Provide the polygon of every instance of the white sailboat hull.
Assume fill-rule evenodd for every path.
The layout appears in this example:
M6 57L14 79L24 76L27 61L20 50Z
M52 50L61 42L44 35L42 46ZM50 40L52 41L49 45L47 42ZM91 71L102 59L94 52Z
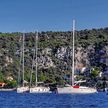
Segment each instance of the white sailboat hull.
M17 93L23 93L29 91L29 87L18 87L17 89Z
M96 93L98 91L94 88L86 87L82 87L82 86L78 88L74 88L70 86L70 87L57 88L57 93L60 94L83 94Z
M30 88L29 92L32 93L50 93L51 92L49 87L33 87L31 88Z

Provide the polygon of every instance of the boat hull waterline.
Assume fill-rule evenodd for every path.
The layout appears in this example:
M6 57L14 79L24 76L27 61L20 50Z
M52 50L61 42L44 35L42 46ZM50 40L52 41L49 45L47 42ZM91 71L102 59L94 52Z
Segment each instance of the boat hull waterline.
M18 87L17 89L17 93L21 93L28 92L29 91L29 87Z
M62 88L57 88L57 93L60 94L84 94L97 93L97 90L95 88L83 87L76 88L72 87L64 87Z
M29 92L32 93L51 93L50 88L48 87L33 87L31 88L30 88Z

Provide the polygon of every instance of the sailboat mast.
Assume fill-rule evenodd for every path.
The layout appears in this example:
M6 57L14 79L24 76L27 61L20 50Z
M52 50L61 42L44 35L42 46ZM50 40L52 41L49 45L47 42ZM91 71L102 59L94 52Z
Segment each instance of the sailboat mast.
M35 50L33 50L33 54L32 63L32 69L30 75L30 88L32 85L32 77L34 64L34 60L35 54Z
M22 73L23 80L23 88L24 86L24 46L25 34L23 32L23 54L22 52L23 60L22 70L23 74Z
M37 54L38 42L38 31L36 32L35 43L35 55L36 59L35 68L35 86L37 86Z
M19 40L20 46L20 61L18 74L18 84L17 85L19 88L21 79L20 77L22 76L20 76L21 72L20 74L21 68L21 63L22 53L21 40L21 35Z
M75 58L74 60L75 56L75 20L73 20L73 24L72 37L73 41L72 48L72 87L74 84L74 72L75 68L74 70L75 63L74 62Z

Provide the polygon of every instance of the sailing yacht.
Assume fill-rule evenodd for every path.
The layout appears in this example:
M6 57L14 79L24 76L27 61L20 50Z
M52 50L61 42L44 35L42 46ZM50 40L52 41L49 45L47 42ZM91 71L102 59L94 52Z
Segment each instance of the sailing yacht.
M83 94L96 93L97 92L96 88L94 88L83 86L79 86L77 85L78 83L75 84L74 79L74 72L75 68L74 70L75 63L74 62L75 58L74 60L75 56L74 57L75 53L75 46L74 48L75 44L75 41L74 43L75 37L75 20L73 20L73 33L72 34L73 38L72 36L73 40L72 51L73 52L72 57L72 76L71 80L72 84L71 85L67 85L64 87L57 87L57 93L68 94L72 94L70 93L77 94Z
M39 86L38 87L39 82L37 82L37 50L38 46L37 48L38 44L38 32L36 33L35 42L35 53L34 53L33 57L33 61L34 61L34 56L35 54L36 59L35 68L35 86L31 86L32 80L33 66L33 62L32 64L32 72L30 78L30 87L29 92L32 93L50 93L50 88L49 87Z
M26 92L30 89L29 88L28 86L24 86L24 85L26 81L24 79L24 46L25 34L23 32L23 45L21 49L20 58L20 67L21 65L21 61L23 61L22 66L22 86L19 85L20 82L21 84L21 77L20 79L21 75L20 77L20 71L21 71L19 66L18 78L18 82L17 93L21 93ZM22 50L23 47L23 52Z

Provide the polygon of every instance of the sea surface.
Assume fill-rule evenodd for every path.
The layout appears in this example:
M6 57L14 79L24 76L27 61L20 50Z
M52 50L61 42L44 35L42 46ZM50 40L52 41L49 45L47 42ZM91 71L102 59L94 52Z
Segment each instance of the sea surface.
M0 92L0 108L108 108L108 94L104 93L88 94L84 95L86 94L80 95L82 94L57 94L53 93L47 94L30 94L28 93L18 94L15 92Z

